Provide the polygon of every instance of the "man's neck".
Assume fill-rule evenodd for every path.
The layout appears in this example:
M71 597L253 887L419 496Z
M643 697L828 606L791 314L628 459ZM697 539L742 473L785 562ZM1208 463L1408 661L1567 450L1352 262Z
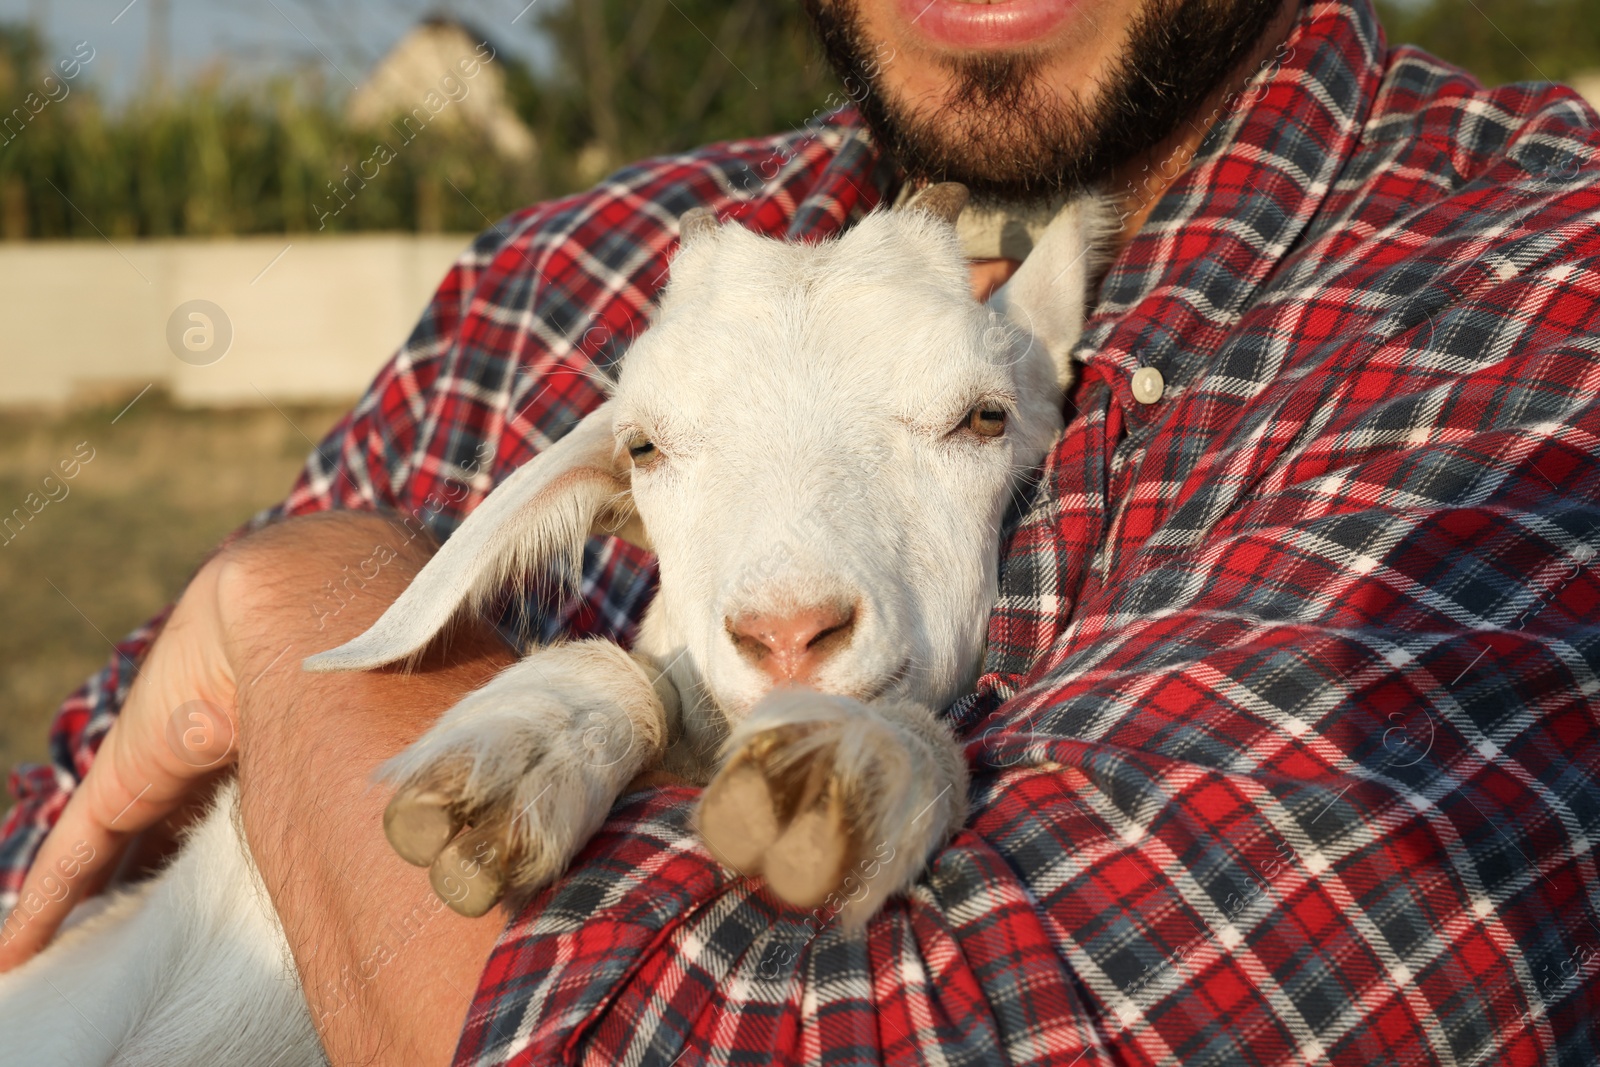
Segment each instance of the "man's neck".
M1261 70L1277 66L1283 58L1281 49L1295 23L1301 7L1301 0L1283 0L1279 11L1255 47L1172 135L1118 169L1105 188L1118 209L1122 225L1112 241L1118 249L1136 234L1161 196L1190 167L1202 141L1214 126L1234 110L1251 105L1250 99L1238 94Z

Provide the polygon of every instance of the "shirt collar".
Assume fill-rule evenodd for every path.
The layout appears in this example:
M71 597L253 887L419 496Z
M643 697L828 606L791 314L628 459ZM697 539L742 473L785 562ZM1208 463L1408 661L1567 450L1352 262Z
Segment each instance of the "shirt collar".
M1169 397L1186 383L1217 348L1312 220L1359 139L1380 80L1384 43L1370 0L1307 3L1286 40L1266 59L1244 90L1225 103L1187 170L1160 197L1142 228L1119 253L1102 285L1099 302L1076 352L1080 359L1101 365L1124 407L1133 407L1127 381L1140 366L1154 366L1165 378Z

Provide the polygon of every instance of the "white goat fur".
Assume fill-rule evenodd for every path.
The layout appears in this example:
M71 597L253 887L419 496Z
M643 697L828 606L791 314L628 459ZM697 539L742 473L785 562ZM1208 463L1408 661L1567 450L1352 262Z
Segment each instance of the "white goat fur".
M919 209L874 213L835 241L786 245L729 225L699 227L677 257L651 328L631 347L611 399L489 495L375 625L356 640L306 661L307 670L361 670L414 656L461 611L530 571L572 564L589 533L638 519L660 560L660 586L631 653L598 640L538 648L457 705L383 772L403 789L442 797L465 839L496 849L510 891L524 894L556 878L638 771L659 765L708 787L699 820L725 823L719 857L795 899L834 888L859 856L873 859L862 893L842 903L843 922L856 924L909 883L966 814L965 758L936 713L973 684L996 589L999 526L1019 477L1039 462L1061 427L1060 398L1082 317L1096 207L1086 200L1066 210L990 307L975 302L953 226ZM62 936L33 962L0 978L0 1065L292 1065L324 1063L278 922L239 834L232 785L164 872ZM779 688L737 650L724 620L829 600L856 604L854 631L802 688ZM967 413L982 402L1008 412L1005 433L989 438L962 431ZM630 469L628 447L645 435L659 449L655 463ZM798 807L784 811L783 783L801 780ZM816 872L819 854L838 868Z

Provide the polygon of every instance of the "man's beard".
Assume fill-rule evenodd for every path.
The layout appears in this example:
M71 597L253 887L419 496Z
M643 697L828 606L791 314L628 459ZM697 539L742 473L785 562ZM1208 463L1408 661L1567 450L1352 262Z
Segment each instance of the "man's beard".
M1151 0L1132 22L1127 49L1115 62L1106 85L1090 99L1063 99L1042 81L1043 57L1025 53L955 56L940 60L955 80L947 101L934 115L916 114L883 92L883 61L877 59L854 0L803 0L829 61L853 97L875 140L914 179L963 182L979 200L1025 201L1043 199L1100 185L1119 168L1168 138L1244 60L1283 5L1281 0Z

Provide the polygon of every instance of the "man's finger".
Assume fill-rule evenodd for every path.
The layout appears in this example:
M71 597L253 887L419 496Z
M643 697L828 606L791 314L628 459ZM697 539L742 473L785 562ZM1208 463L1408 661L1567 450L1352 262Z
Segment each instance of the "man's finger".
M118 721L104 740L94 765L70 798L54 828L46 838L23 883L17 907L0 927L0 973L20 965L45 947L75 906L100 890L108 882L135 835L174 813L196 789L196 782L205 778L206 772L181 760L174 762L150 739L128 732L126 720Z
M0 926L0 973L25 963L45 946L77 903L96 893L109 878L133 834L103 827L89 815L89 806L83 792L75 791L52 832L46 838L20 889L17 906Z

